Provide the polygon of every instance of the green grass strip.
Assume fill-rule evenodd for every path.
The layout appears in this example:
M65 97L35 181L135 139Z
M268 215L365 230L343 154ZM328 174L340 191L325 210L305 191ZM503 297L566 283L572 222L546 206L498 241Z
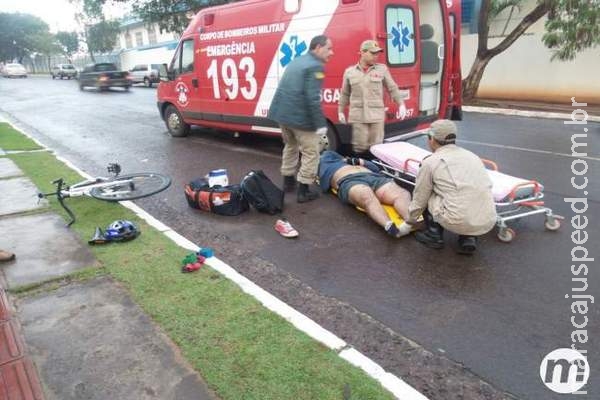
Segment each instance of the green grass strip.
M134 300L153 318L180 348L184 356L222 400L228 400L343 399L344 386L350 387L351 399L393 399L392 395L361 370L352 366L335 353L309 337L244 293L233 283L208 267L187 275L180 272L180 260L188 253L120 205L83 197L67 199L78 219L72 227L85 242L91 237L96 226L104 227L115 219L129 219L140 225L142 233L135 241L90 247L100 264L108 273L127 287ZM81 179L78 175L48 153L22 153L8 155L40 189L47 192L52 190L51 181L62 176L71 184ZM52 208L65 216L56 200L50 199Z
M38 150L42 148L31 139L23 135L18 131L14 129L11 125L5 122L0 122L0 149L7 151L30 150Z

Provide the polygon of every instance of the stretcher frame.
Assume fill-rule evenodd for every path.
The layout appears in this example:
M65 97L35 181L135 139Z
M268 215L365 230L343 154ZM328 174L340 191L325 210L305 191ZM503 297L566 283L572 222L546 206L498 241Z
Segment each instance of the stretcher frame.
M525 181L514 186L508 196L502 201L495 201L497 217L496 226L498 228L497 237L500 241L507 243L511 242L516 236L515 230L508 226L507 222L516 220L540 214L545 214L545 220L544 225L547 230L554 231L558 230L561 225L561 221L564 217L554 214L551 208L545 206L543 189L541 184L535 180ZM378 159L371 160L380 168L382 173L394 179L396 181L415 187L416 175L409 171L408 166L411 162L420 165L421 160L409 159L405 160L404 165L400 168L393 167ZM525 186L529 186L533 187L532 195L525 197L517 198L517 190ZM497 164L490 160L482 159L487 168L498 172Z

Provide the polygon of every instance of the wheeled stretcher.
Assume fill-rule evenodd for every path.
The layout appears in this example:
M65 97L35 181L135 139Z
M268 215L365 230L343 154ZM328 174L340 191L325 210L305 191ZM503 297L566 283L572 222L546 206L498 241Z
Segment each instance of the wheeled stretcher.
M499 172L497 166L494 162L482 159L487 169L493 185L492 190L497 212L498 239L504 242L511 242L516 235L515 231L506 225L508 221L519 219L538 214L545 214L545 228L552 231L559 229L561 217L554 214L552 210L544 205L544 186L535 180L522 179ZM413 186L422 160L431 153L428 151L407 142L393 142L380 144L372 146L370 151L377 159L372 161L381 168L383 173L400 182Z

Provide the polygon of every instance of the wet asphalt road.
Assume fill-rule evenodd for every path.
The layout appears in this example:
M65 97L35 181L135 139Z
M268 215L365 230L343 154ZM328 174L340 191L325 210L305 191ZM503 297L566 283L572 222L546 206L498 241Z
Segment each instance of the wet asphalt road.
M186 138L170 138L156 109L155 89L134 86L129 93L116 89L109 92L79 91L75 82L35 76L27 79L0 79L0 114L28 129L34 136L90 174L103 174L106 163L119 161L125 173L146 170L168 173L174 180L170 190L137 203L200 246L214 246L219 257L314 319L346 338L352 338L353 321L330 317L326 307L315 307L311 297L300 294L300 285L319 298L333 301L370 316L374 321L423 346L434 357L449 358L472 379L482 378L497 391L528 399L563 398L545 389L539 377L540 360L552 349L571 346L571 303L564 295L572 291L570 217L574 215L563 198L584 195L571 186L571 134L583 132L583 127L566 126L561 121L467 113L460 127L460 144L486 158L496 161L505 173L541 180L545 184L546 202L556 213L567 217L558 233L545 231L542 215L510 223L518 235L511 244L499 243L494 231L480 240L480 252L469 258L454 253L454 236L447 235L447 247L440 251L428 250L410 238L392 240L364 215L328 196L302 206L286 198L286 215L302 235L295 241L280 238L271 227L277 218L252 211L234 218L209 215L189 209L183 195L182 184L215 168L228 168L230 182L237 182L250 169L262 169L278 184L281 142L277 139L247 135L235 138L232 134L197 128ZM587 140L588 188L588 228L590 257L598 257L600 202L600 124L589 123ZM597 306L589 303L588 342L577 348L587 349L592 371L587 394L576 398L599 398L600 387L596 376L600 362L600 312ZM399 365L393 353L384 354L388 344L378 337L372 344L365 338L358 348L419 388L418 369ZM600 274L597 261L589 264L587 294L599 296ZM461 394L432 390L427 394L433 398L461 398ZM479 398L501 398L482 393Z

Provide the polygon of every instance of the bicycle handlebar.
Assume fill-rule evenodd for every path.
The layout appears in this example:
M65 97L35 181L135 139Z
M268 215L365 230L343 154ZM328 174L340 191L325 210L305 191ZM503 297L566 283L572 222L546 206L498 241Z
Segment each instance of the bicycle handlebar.
M69 216L70 220L67 224L67 227L71 226L76 220L75 216L71 209L65 204L64 199L68 197L64 195L62 191L64 183L63 177L51 182L58 187L57 188L56 192L48 193L38 193L38 198L44 198L48 196L56 196L59 203Z

